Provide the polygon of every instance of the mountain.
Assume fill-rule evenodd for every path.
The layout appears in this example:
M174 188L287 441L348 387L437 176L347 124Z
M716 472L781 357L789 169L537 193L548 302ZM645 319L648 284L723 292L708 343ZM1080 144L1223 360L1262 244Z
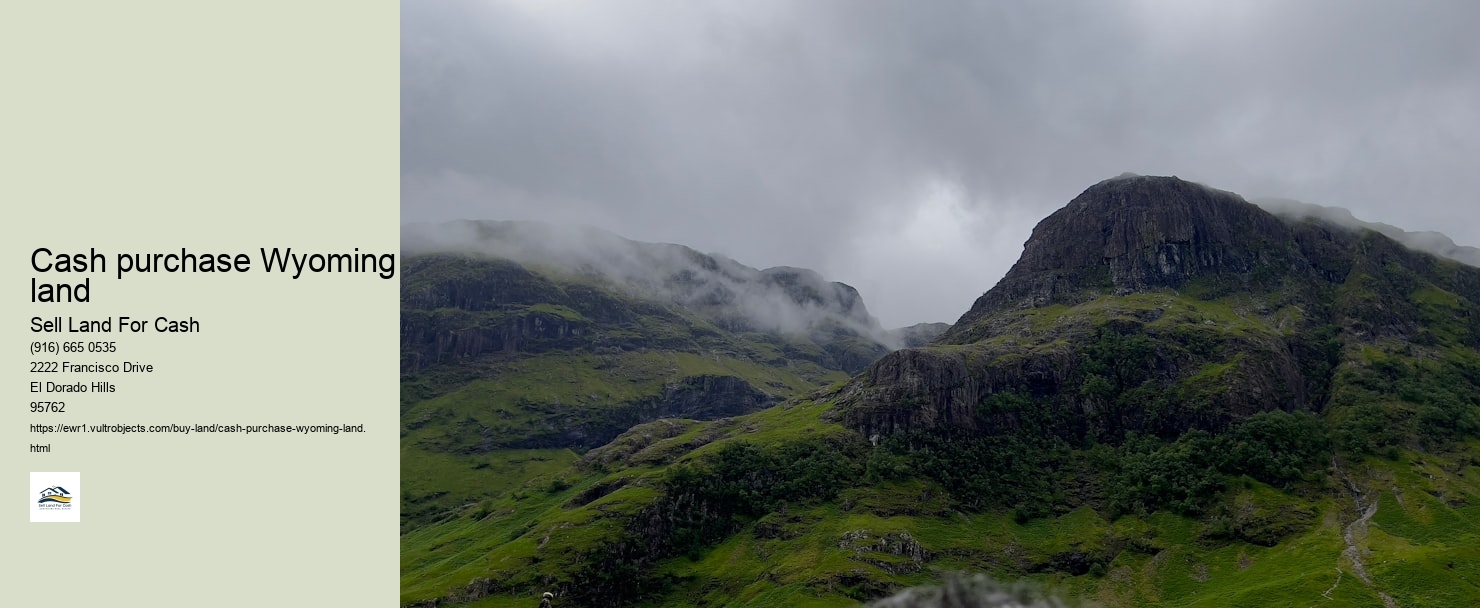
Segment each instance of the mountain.
M817 366L774 405L709 420L661 418L635 425L597 448L559 452L444 450L421 471L403 470L408 515L402 539L403 604L412 605L516 605L549 589L573 606L854 606L962 570L1002 579L1030 579L1060 596L1111 606L1466 606L1480 593L1480 270L1406 246L1381 231L1309 214L1274 215L1234 194L1174 178L1124 175L1092 186L1036 226L1015 266L946 331L886 353L846 378L815 361L760 356L735 348L750 375L770 373L774 365ZM452 371L409 371L403 385L407 430L403 450L435 451L490 402L471 400L463 411L419 392ZM478 494L462 489L457 501L426 497L474 478L491 469ZM504 398L522 404L545 385L503 382ZM515 366L481 356L457 368L502 375ZM581 382L603 371L574 359L563 372ZM627 373L613 370L595 384L620 387ZM402 354L416 366L419 340L404 340ZM712 340L751 340L721 329ZM562 416L569 400L540 414Z
M760 331L787 334L820 334L829 339L843 330L888 347L890 339L864 305L857 291L846 284L828 281L812 270L784 266L758 270L717 254L704 254L682 245L635 242L595 228L527 222L464 221L438 225L414 225L403 228L403 249L409 254L446 252L472 253L595 280L640 297L668 301L698 313L721 328L731 331Z
M1473 266L1480 266L1480 248L1458 245L1447 235L1433 231L1417 232L1408 231L1384 223L1366 222L1355 218L1349 210L1315 205L1290 199L1274 198L1265 198L1251 201L1274 214L1296 220L1315 219L1350 228L1365 229L1380 233L1410 248L1464 263Z
M595 229L522 222L462 222L407 228L403 243L401 344L403 445L403 524L413 528L463 505L499 494L518 475L511 470L543 471L571 463L579 452L602 446L633 426L665 418L715 420L756 411L855 374L902 341L929 335L928 327L896 335L882 329L851 286L826 280L812 270L783 267L758 270L725 258L674 245L635 242Z
M895 329L889 332L896 343L905 348L914 348L928 345L947 331L952 326L947 323L921 323Z
M1338 347L1395 342L1474 348L1478 318L1462 317L1456 327L1442 302L1457 304L1480 301L1480 270L1418 254L1373 231L1353 232L1315 218L1289 224L1234 195L1177 178L1121 177L1094 186L1037 225L1018 263L938 340L961 348L898 352L872 366L849 399L849 413L866 433L874 428L864 419L879 407L889 415L875 421L891 430L939 423L972 426L977 402L988 396L1016 390L1060 409L1081 409L1083 416L1062 416L1055 421L1073 425L1072 439L1118 437L1128 431L1176 434L1196 427L1215 432L1259 411L1319 409L1329 396ZM1151 413L1142 405L1122 414L1110 400L1141 387L1184 392ZM921 398L936 402L929 411L900 408ZM1148 394L1133 398L1142 404L1169 396ZM1221 390L1208 391L1208 380L1222 379ZM952 378L943 385L919 376Z

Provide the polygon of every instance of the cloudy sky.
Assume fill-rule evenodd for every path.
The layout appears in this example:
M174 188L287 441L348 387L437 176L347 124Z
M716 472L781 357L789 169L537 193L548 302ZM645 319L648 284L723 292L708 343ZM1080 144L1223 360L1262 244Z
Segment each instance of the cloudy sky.
M1014 263L1033 225L1091 184L1124 172L1178 176L1253 197L1278 196L1351 209L1360 219L1447 233L1463 245L1480 243L1480 2L1335 0L1170 2L638 1L407 1L402 4L402 210L405 223L457 219L526 219L589 224L638 240L682 243L754 266L801 265L855 286L885 326L955 320Z

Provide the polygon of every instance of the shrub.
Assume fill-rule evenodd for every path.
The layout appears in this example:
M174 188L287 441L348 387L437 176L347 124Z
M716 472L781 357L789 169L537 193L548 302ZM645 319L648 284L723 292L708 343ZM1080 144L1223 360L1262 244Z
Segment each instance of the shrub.
M1314 415L1304 412L1291 413L1276 411L1257 414L1242 423L1229 434L1219 438L1217 451L1222 470L1233 475L1245 474L1267 484L1286 487L1304 478L1307 472L1321 465L1330 455L1330 441L1324 423Z

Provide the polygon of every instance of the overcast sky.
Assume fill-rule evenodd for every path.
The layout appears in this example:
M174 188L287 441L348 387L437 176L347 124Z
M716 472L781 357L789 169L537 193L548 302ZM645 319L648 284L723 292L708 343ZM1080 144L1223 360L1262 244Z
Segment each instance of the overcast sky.
M1252 197L1275 196L1349 208L1361 219L1447 233L1462 245L1480 243L1480 1L1313 1L1114 2L694 1L407 1L402 3L402 220L525 219L589 224L638 240L680 243L754 266L799 265L855 286L886 327L956 319L1012 265L1036 222L1097 181L1125 172L1182 177Z

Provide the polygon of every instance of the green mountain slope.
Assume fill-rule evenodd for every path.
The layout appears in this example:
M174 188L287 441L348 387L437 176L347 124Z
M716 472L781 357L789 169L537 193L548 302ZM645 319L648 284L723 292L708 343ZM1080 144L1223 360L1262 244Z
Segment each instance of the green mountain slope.
M414 472L403 457L403 484L427 484L408 498L403 550L403 604L517 606L550 589L568 606L850 606L960 570L1037 580L1061 595L1113 606L1469 606L1480 593L1480 286L1480 269L1412 251L1376 231L1351 230L1310 217L1277 218L1233 195L1171 178L1125 177L1099 183L1038 225L1013 270L931 345L890 352L842 383L824 373L802 374L749 351L730 360L736 375L784 400L711 420L658 419L637 425L588 451L534 452L527 429L580 408L579 391L659 381L639 370L684 369L684 362L601 368L568 347L512 362L486 356L450 371L407 372L406 446L441 458ZM580 390L543 396L549 382L518 383L546 357L557 357ZM425 498L442 485L462 487L457 499ZM560 406L520 419L532 401ZM581 427L562 419L552 432Z
M530 479L560 485L561 473L583 451L603 445L637 424L664 418L711 420L753 412L846 378L889 350L892 336L878 327L850 286L826 282L809 270L782 268L759 271L677 246L638 243L589 229L571 235L549 225L472 221L451 226L462 238L442 246L413 244L402 272L402 520L406 530L447 518L514 491Z

